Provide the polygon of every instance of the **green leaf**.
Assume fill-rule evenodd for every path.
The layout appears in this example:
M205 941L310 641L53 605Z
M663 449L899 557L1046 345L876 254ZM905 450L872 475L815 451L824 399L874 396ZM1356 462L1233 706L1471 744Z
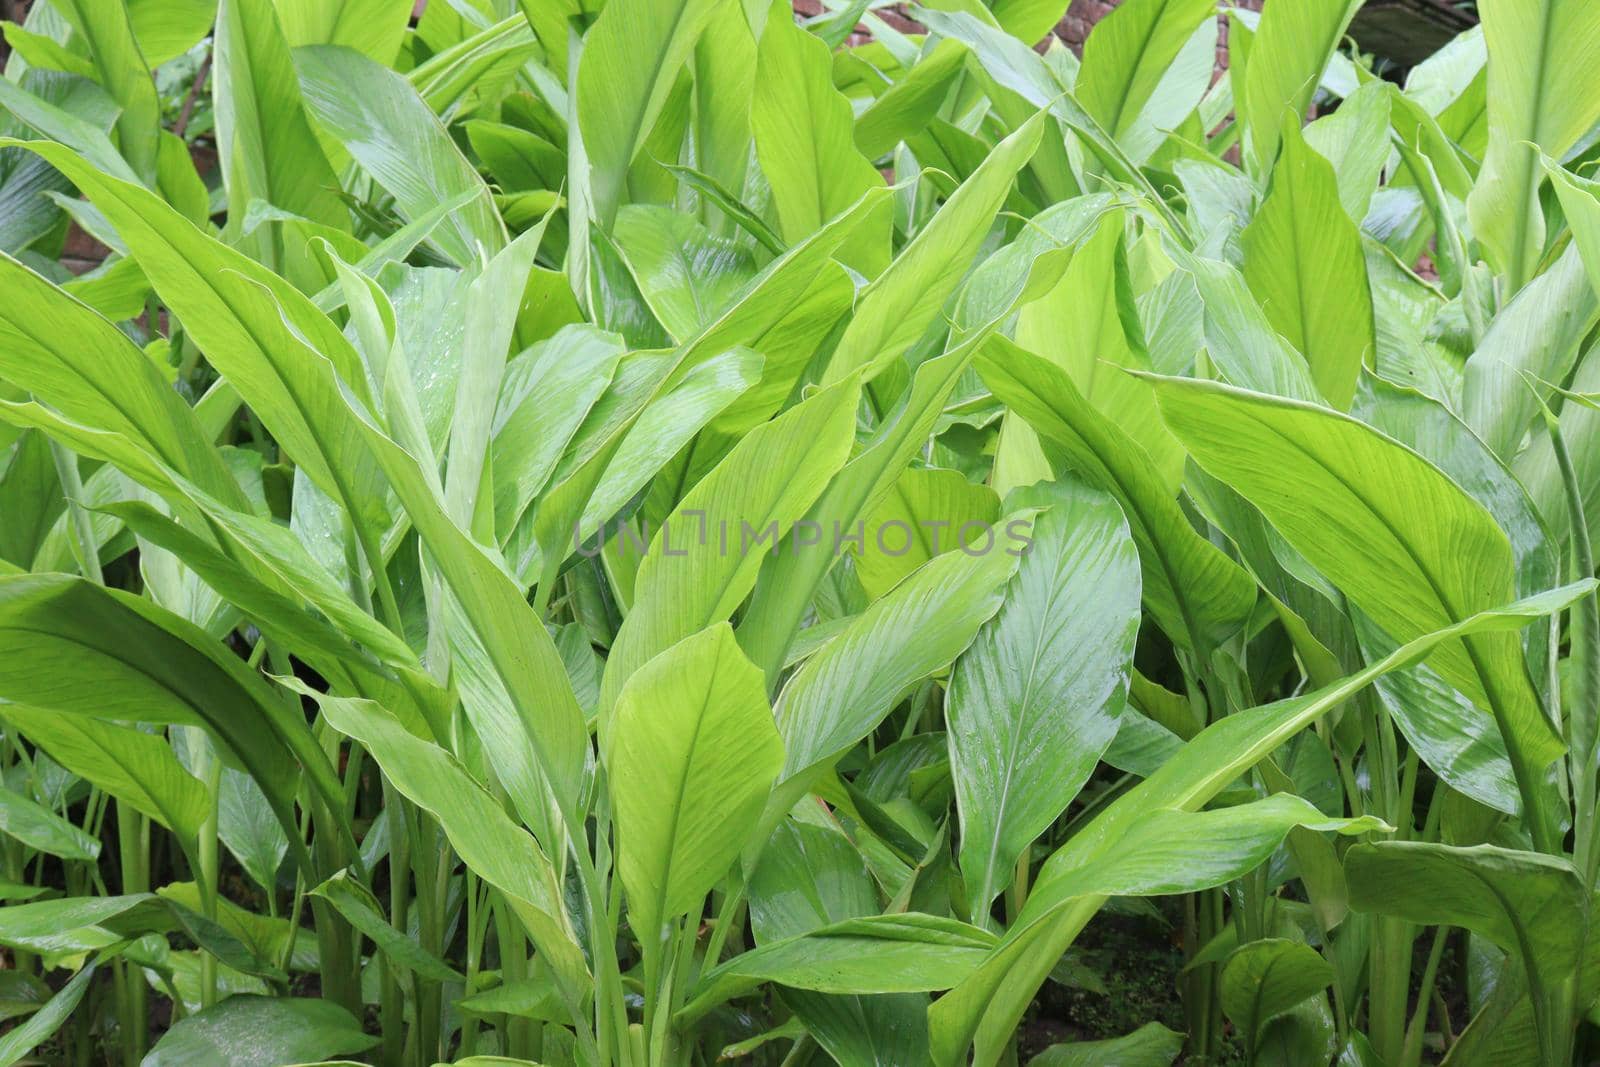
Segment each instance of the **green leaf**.
M189 855L196 856L197 838L211 807L205 786L182 767L168 742L160 736L82 716L69 715L20 704L0 704L0 715L67 769L174 832Z
M766 546L785 536L794 522L801 518L845 459L851 440L858 389L853 379L827 389L746 435L721 463L683 498L651 543L637 576L634 606L617 637L602 681L601 724L627 678L648 660L688 636L730 617L755 583Z
M0 254L0 375L80 423L121 434L216 496L237 506L245 504L243 495L195 417L145 354L111 323L13 259Z
M1504 460L1515 456L1538 414L1539 397L1546 394L1542 386L1537 394L1528 388L1526 373L1544 382L1562 382L1578 362L1586 336L1600 317L1600 302L1584 271L1580 245L1568 248L1549 269L1537 276L1511 299L1490 324L1482 340L1465 365L1460 408L1464 421Z
M1016 568L1020 548L998 534L986 551L942 553L867 608L795 672L783 689L775 711L786 750L783 773L766 818L770 825L806 793L830 764L876 727L915 683L954 661L1000 605L1001 588Z
M618 830L618 869L640 937L649 953L657 927L699 908L706 895L737 858L757 822L772 782L782 765L783 751L766 699L762 675L741 652L727 623L719 623L670 647L640 667L620 690L605 739L604 752Z
M1084 44L1083 61L1075 88L1078 101L1087 113L1138 162L1146 161L1170 131L1176 129L1194 108L1208 83L1215 58L1214 43L1197 84L1173 85L1169 81L1179 57L1204 23L1215 20L1216 6L1207 0L1128 0L1099 22Z
M925 361L916 369L906 400L886 421L858 455L844 466L805 517L814 529L847 534L890 489L916 454L925 447L949 395L979 350L1017 307L1035 299L1059 281L1071 257L1068 251L1040 252L994 294L993 305L965 330L959 342L940 356ZM766 672L770 688L775 687L789 647L794 640L816 589L836 560L832 544L825 539L808 546L795 545L763 564L761 576L739 629L742 646Z
M1362 423L1323 408L1193 380L1159 379L1155 387L1163 415L1198 463L1253 503L1286 540L1393 638L1402 642L1445 628L1511 598L1516 588L1511 548L1492 515L1426 460ZM1515 770L1530 828L1539 840L1552 831L1543 797L1543 770L1565 750L1547 717L1514 634L1492 633L1445 644L1429 660L1431 667L1496 719Z
M12 789L0 789L0 832L32 849L67 860L94 861L100 854L100 841L77 826ZM3 705L0 710L8 716L13 705Z
M964 276L989 231L1020 170L1034 154L1042 139L1047 117L1040 112L1002 141L891 263L888 268L858 294L854 313L826 367L824 382L838 382L860 369L868 381L897 359L929 328Z
M1281 153L1272 175L1272 187L1261 209L1242 234L1245 278L1273 327L1305 357L1319 391L1336 409L1349 410L1363 366L1372 366L1376 356L1375 318L1360 233L1343 208L1333 167L1303 140L1297 123L1285 123Z
M1255 583L1239 566L1197 533L1162 480L1149 456L1086 402L1064 370L998 337L977 361L981 373L994 394L1028 422L1065 465L1091 485L1111 494L1123 509L1139 551L1144 602L1169 636L1198 652L1214 647L1238 629L1255 603Z
M349 871L341 871L309 892L313 895L325 899L358 930L370 938L389 961L425 979L438 982L462 981L462 975L422 947L414 938L390 925L377 900L367 888L351 877Z
M1248 1047L1254 1049L1263 1036L1268 1024L1293 1010L1303 1002L1322 993L1335 979L1334 967L1310 946L1290 940L1267 938L1242 945L1230 955L1221 973L1220 997L1224 1011L1246 1037Z
M339 197L340 185L306 116L293 60L272 0L220 0L214 55L214 106L218 155L230 207L229 230L237 233L251 200L260 200L321 225L347 230L350 218ZM271 243L254 241L263 263L274 266Z
M1000 610L956 663L947 699L950 757L961 824L961 866L974 916L985 913L996 895L1009 884L1019 856L1064 812L1115 736L1126 698L1139 619L1139 561L1125 518L1111 497L1068 480L1026 498L1049 506L1034 522L1029 549L1006 589Z
M475 263L479 249L492 256L507 243L507 236L486 184L458 149L439 120L404 77L349 49L318 45L297 50L293 56L306 106L318 124L337 141L346 145L362 169L395 199L396 208L408 221L421 218L440 203L470 193L473 199L450 214L449 225L433 231L431 240L459 266Z
M716 237L691 216L657 205L626 205L616 217L614 236L635 275L641 292L657 318L675 340L688 340L712 321L756 274L755 262L749 251L735 239Z
M84 996L97 969L97 965L92 963L83 968L31 1016L0 1037L0 1063L7 1067L25 1058L37 1047L63 1027Z
M853 549L856 574L869 598L877 599L937 554L980 545L998 520L1000 503L992 489L969 482L963 474L954 470L913 468L905 470L891 491L864 519L862 543Z
M80 953L108 947L122 940L124 936L111 928L117 920L132 913L131 919L136 925L155 899L149 894L131 894L122 896L79 897L49 900L0 908L0 942L12 947L40 953Z
M193 1016L184 1017L172 1026L144 1059L141 1067L170 1067L201 1062L224 1062L242 1067L274 1067L286 1063L313 1061L365 1051L378 1043L378 1038L364 1033L358 1021L340 1006L323 999L235 995Z
M586 35L576 80L576 118L588 164L594 217L607 229L622 202L629 168L645 143L701 33L725 0L623 0L607 4Z
M705 973L678 1016L683 1020L693 1020L719 1004L767 982L833 994L913 992L947 989L979 962L994 943L992 935L956 920L917 913L908 913L847 920L803 934L767 944L736 957Z
M1508 292L1514 293L1533 277L1545 248L1545 223L1537 192L1541 181L1539 152L1561 160L1600 118L1600 68L1591 61L1595 48L1600 46L1600 7L1578 0L1485 0L1480 9L1489 53L1487 95L1489 142L1480 175L1468 201L1469 218L1492 264L1506 276Z
M382 483L348 416L340 382L362 399L370 395L366 371L355 351L334 324L293 287L252 260L202 233L146 189L102 175L58 146L35 142L27 145L72 179L117 228L167 304L179 315L190 335L317 485L346 506L362 536L370 543L389 525Z
M328 803L338 805L343 790L297 708L290 710L242 660L191 624L141 598L61 575L31 575L0 580L0 698L61 712L110 719L203 726L224 745L232 760L249 771L262 787L291 840L300 840L293 804L303 773Z
M994 1066L1036 991L1083 928L1105 902L1105 896L1078 897L1075 893L1093 882L1094 871L1075 879L1073 874L1094 867L1097 857L1123 855L1135 869L1140 858L1111 848L1161 810L1193 812L1214 798L1245 770L1267 756L1293 736L1389 671L1418 663L1443 643L1474 633L1514 630L1564 607L1594 589L1596 582L1586 581L1477 614L1466 621L1416 639L1388 657L1339 682L1305 695L1227 716L1208 727L1149 778L1113 802L1047 862L1021 915L986 962L930 1009L933 1059L941 1067L952 1067L975 1041L976 1062L984 1067ZM1164 865L1149 874L1152 880L1172 876Z
M135 37L128 5L96 3L92 0L64 0L57 8L86 46L99 82L121 109L116 125L120 151L141 179L148 181L155 179L161 114L157 90Z
M390 64L399 49L415 5L402 0L275 0L284 35L290 45L296 48L313 45L339 45L353 49L382 64Z
M1542 1049L1565 1048L1571 1037L1556 1005L1563 995L1559 987L1572 979L1585 941L1573 934L1584 927L1589 898L1582 879L1568 859L1483 845L1464 848L1425 842L1387 842L1354 847L1344 857L1352 908L1431 925L1464 927L1513 955L1523 967Z
M494 420L491 471L494 480L496 530L510 531L553 472L566 447L614 377L625 346L621 338L583 323L566 327L507 362Z
M866 190L883 185L882 177L854 144L852 105L833 85L831 54L827 44L799 27L781 7L760 37L750 119L758 161L770 185L782 237L791 244L802 239L853 204ZM840 259L870 277L880 274L889 259L885 237L888 215L881 213L841 250Z
M1113 1063L1119 1067L1170 1067L1182 1049L1183 1036L1156 1022L1150 1022L1124 1037L1052 1045L1028 1061L1028 1067L1104 1067Z
M1309 0L1264 10L1245 70L1245 88L1239 99L1239 113L1244 130L1249 161L1255 173L1266 174L1276 157L1287 113L1297 126L1302 123L1326 66L1363 0Z
M1184 452L1160 421L1149 386L1123 370L1149 371L1151 364L1135 303L1124 241L1126 220L1124 212L1110 209L1077 248L1065 275L1049 293L1019 310L1014 337L1018 345L1064 368L1087 401L1147 452L1173 494L1182 480ZM1013 473L1048 475L1048 465L1026 423L1010 421L995 465L1004 471L1010 449L1018 458Z
M455 851L484 881L504 893L514 911L549 962L569 985L589 981L586 968L568 925L553 866L536 840L507 816L502 806L447 752L410 734L386 712L372 702L324 696L318 700L331 726L363 744L398 791L436 818Z

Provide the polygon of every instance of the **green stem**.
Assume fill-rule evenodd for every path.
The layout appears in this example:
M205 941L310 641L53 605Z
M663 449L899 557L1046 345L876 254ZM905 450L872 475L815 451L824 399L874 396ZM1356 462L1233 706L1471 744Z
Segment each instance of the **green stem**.
M208 799L208 811L197 840L199 870L195 872L204 917L215 922L218 914L218 901L220 785L222 765L212 750L210 738L196 728L191 728L190 744L196 776L205 783ZM201 955L201 980L202 1008L209 1008L218 1002L217 958L208 952Z
M66 499L69 516L69 543L83 576L96 584L104 585L104 578L99 559L98 546L89 514L82 504L83 492L76 455L53 439L49 442L51 452L63 493Z
M121 886L123 894L147 893L150 887L149 866L149 824L144 816L125 804L119 803L116 812L119 858L122 879ZM122 1032L123 1036L122 1047L124 1064L134 1067L143 1059L148 1044L147 989L140 969L119 959L117 969L121 990Z
M410 825L403 815L403 799L398 796L386 776L381 779L384 808L389 822L389 908L391 925L403 934L407 931L410 879ZM382 1063L399 1063L403 1054L404 1038L404 1001L399 980L399 969L386 955L382 961L383 975L380 991L380 1021L382 1032Z
M1401 1058L1396 1067L1420 1067L1423 1039L1426 1027L1426 1017L1431 1001L1431 994L1435 984L1438 968L1450 929L1447 925L1436 928L1419 988L1416 1006L1406 1036Z

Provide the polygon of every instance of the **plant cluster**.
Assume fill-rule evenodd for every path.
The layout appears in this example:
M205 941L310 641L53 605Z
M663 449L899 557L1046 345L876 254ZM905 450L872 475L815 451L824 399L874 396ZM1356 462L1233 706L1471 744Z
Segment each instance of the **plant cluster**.
M724 1060L789 1065L1345 1064L1355 1067L1587 1062L1599 1048L1600 613L1591 532L1600 504L1600 98L1600 4L1587 0L1482 0L1482 24L1394 82L1344 43L1360 0L1271 0L1260 15L1201 0L1127 0L1092 32L1081 58L1046 38L1066 0L932 0L887 11L858 0L803 20L778 0L268 0L36 0L6 33L0 124L0 1063L700 1066Z

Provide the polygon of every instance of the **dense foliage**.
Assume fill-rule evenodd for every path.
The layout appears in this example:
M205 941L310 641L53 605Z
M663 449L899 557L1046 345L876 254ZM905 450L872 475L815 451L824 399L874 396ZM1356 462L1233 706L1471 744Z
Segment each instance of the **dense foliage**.
M1270 0L1260 16L1205 0L1127 0L1091 34L1081 58L1046 37L1065 0L943 0L883 12L862 0L798 21L783 0L432 0L416 18L411 0L35 0L7 39L0 112L0 1062L271 1065L352 1058L385 1065L1023 1064L1572 1064L1600 1049L1600 933L1591 922L1599 857L1600 624L1590 530L1600 506L1600 106L1600 5L1588 0L1482 0L1483 24L1399 79L1344 40L1360 0ZM1173 985L1182 1007L1107 1033L1061 1005ZM1181 948L1181 967L1131 978L1101 931L1132 922Z

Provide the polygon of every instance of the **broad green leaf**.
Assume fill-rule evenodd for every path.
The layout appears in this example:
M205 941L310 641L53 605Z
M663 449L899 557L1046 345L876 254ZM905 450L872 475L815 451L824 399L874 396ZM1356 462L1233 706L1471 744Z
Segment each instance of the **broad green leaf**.
M87 991L97 969L96 964L92 963L83 968L34 1013L0 1038L0 1063L7 1067L23 1059L65 1025Z
M862 526L862 543L853 548L856 575L870 598L876 599L938 554L981 545L998 521L1000 502L992 490L972 483L957 470L910 468L903 473L889 494L867 515Z
M0 299L0 377L27 390L77 422L122 434L221 499L237 506L245 502L235 482L191 411L140 349L112 324L13 259L0 255L0 279L5 294Z
M569 985L588 980L581 953L572 938L554 868L536 840L507 816L503 808L451 754L410 734L385 711L370 702L323 696L318 702L332 727L362 743L398 791L434 816L460 858L486 882L501 891L546 958Z
M496 716L494 733L506 767L518 771L514 785L527 791L519 796L519 811L526 817L540 807L538 783L547 783L559 810L570 816L576 804L588 748L588 733L553 639L527 601L524 589L505 571L503 563L454 523L446 512L432 459L417 460L429 451L418 429L404 448L370 422L365 414L347 408L349 416L367 441L427 549L430 562L447 587L459 617L468 624L449 636L453 645L469 638L475 654L453 658L459 688L477 730L487 733L490 720L477 714ZM536 823L548 838L554 827Z
M170 1067L201 1062L224 1062L242 1067L276 1067L281 1064L325 1059L331 1056L360 1053L378 1043L378 1038L364 1033L358 1020L340 1006L324 999L235 995L195 1015L178 1020L142 1061L142 1067Z
M70 176L112 222L146 270L165 302L181 317L188 332L299 464L326 493L345 504L362 535L373 540L388 525L382 484L375 465L347 417L340 382L362 399L370 395L366 374L354 349L332 323L294 288L247 257L205 235L146 190L100 174L58 146L34 142L28 146Z
M1515 562L1517 590L1525 595L1559 581L1562 569L1550 534L1521 486L1477 436L1436 401L1372 381L1357 402L1356 416L1431 460L1458 485L1485 506L1508 537ZM1451 786L1498 810L1514 813L1519 808L1514 777L1498 729L1484 717L1473 714L1469 702L1425 666L1390 675L1376 685L1410 742ZM1353 620L1369 659L1387 652L1393 645L1359 612ZM1529 629L1525 645L1530 663L1545 662L1548 635L1540 628Z
M1492 264L1506 276L1507 291L1514 293L1532 278L1545 249L1545 221L1537 194L1542 180L1539 152L1561 160L1600 118L1600 69L1591 59L1600 44L1600 7L1578 0L1484 0L1481 13L1488 50L1488 150L1468 203L1472 225Z
M719 623L670 647L635 671L620 690L605 737L604 752L618 832L618 869L640 937L651 953L657 927L695 910L739 855L758 820L772 782L782 766L783 750L767 703L762 674L744 657L727 623Z
M1023 545L1009 543L1001 530L982 552L957 551L939 555L870 606L807 661L787 682L777 703L776 714L785 747L785 761L776 806L785 810L814 783L819 773L881 722L901 696L921 679L953 662L971 643L980 626L1000 608L1002 588L1016 568Z
M1124 1037L1052 1045L1028 1061L1028 1067L1104 1067L1110 1063L1120 1067L1170 1067L1183 1048L1183 1036L1156 1022L1150 1022Z
M163 737L83 716L65 714L22 704L0 704L0 714L68 770L174 832L189 855L194 857L198 835L211 809L205 786L184 769Z
M1505 535L1489 513L1428 461L1362 423L1323 408L1203 382L1162 378L1155 387L1163 415L1198 463L1256 505L1281 535L1396 641L1407 641L1458 622L1511 598L1516 588L1511 549ZM1536 838L1550 832L1542 799L1543 771L1565 748L1545 714L1515 635L1497 632L1443 645L1430 659L1430 666L1494 717L1504 738Z
M296 48L313 45L339 45L353 49L382 64L388 64L395 59L415 5L402 0L275 0L284 35L290 45Z
M865 110L854 118L853 142L867 158L875 160L888 154L900 143L926 127L946 97L950 84L960 73L968 51L962 44L953 40L942 40L919 58L915 65L899 79L890 84Z
M947 989L973 967L994 944L992 935L956 920L916 913L850 919L753 949L705 973L678 1017L691 1021L722 1002L768 982L821 992L843 994L915 992Z
M108 947L122 940L123 935L114 928L125 915L136 925L149 917L150 905L156 900L149 894L140 893L115 896L71 897L0 907L0 942L14 948L44 953L80 953Z
M12 789L0 789L0 832L31 849L68 860L94 861L100 853L100 840L69 821ZM15 705L5 705L0 711L8 714Z
M1389 160L1390 148L1387 133L1390 123L1392 90L1388 83L1376 80L1365 85L1341 104L1333 114L1318 119L1304 130L1304 139L1307 145L1331 164L1337 185L1339 199L1350 219L1358 224L1365 219L1375 192L1381 184L1380 178Z
M1161 479L1148 455L1085 401L1064 370L1002 339L996 339L979 359L979 370L995 395L1029 423L1054 454L1092 486L1111 494L1122 508L1139 550L1144 601L1168 635L1197 652L1212 648L1238 630L1255 601L1255 585L1247 573L1196 531Z
M119 148L135 172L145 181L155 180L161 115L158 93L135 36L127 4L96 3L92 0L63 0L57 8L86 46L98 80L121 110L116 123Z
M1242 273L1230 263L1177 250L1174 258L1192 278L1203 305L1206 354L1223 378L1246 389L1314 402L1324 402L1303 356L1279 334L1252 294Z
M802 935L844 920L874 916L881 909L877 891L860 852L838 828L787 819L763 847L760 862L749 878L751 930L758 945ZM925 1062L927 1056L926 997L919 994L833 995L789 988L783 997L822 1047L841 1062Z
M153 723L175 723L206 727L262 787L292 840L299 840L293 801L303 773L326 801L337 806L343 790L297 709L290 709L237 656L182 619L142 599L61 575L28 575L0 581L0 698L57 712Z
M211 29L218 6L216 0L127 0L128 15L137 41L146 63L153 70L182 55L203 39Z
M451 421L444 486L446 511L457 524L486 543L494 542L493 497L487 494L480 505L479 490L485 480L495 404L500 392L508 352L515 330L515 320L503 310L520 304L549 219L547 214L538 224L522 234L483 265L466 288L464 332Z
M218 814L218 835L246 872L257 884L270 891L276 887L278 873L290 846L283 830L272 815L271 808L259 786L243 772L224 766L219 780L217 804Z
M218 154L230 207L229 230L236 233L252 200L260 200L323 226L348 229L348 214L339 197L340 185L322 150L304 109L289 46L271 0L220 0L214 63L214 92ZM278 266L271 243L258 240L249 244L267 266Z
M986 307L951 349L917 367L905 400L855 458L845 465L805 518L817 529L848 534L887 493L916 454L925 447L948 397L980 348L1017 307L1035 299L1058 282L1070 259L1068 251L1040 252L993 294L993 307ZM776 686L782 666L818 585L836 560L831 543L820 542L771 557L765 564L750 605L739 628L741 644L767 675L770 689Z
M1386 825L1371 815L1353 819L1328 817L1308 801L1284 792L1233 807L1193 811L1183 807L1149 809L1116 840L1100 840L1094 853L1086 858L1087 842L1058 851L1042 870L1035 890L1049 900L1080 896L1110 896L1169 895L1221 885L1266 861L1291 830L1298 828L1351 835L1387 830ZM1086 861L1074 868L1066 863L1073 855ZM1191 757L1185 752L1178 758L1186 762Z
M1564 169L1545 156L1543 164L1571 229L1573 242L1578 247L1581 259L1593 286L1600 292L1600 182L1578 176Z
M96 166L114 176L131 181L140 180L99 124L67 111L5 79L5 83L0 89L0 104L17 119L45 137L65 144L77 151Z
M1242 945L1231 954L1222 970L1220 982L1220 997L1224 1011L1246 1037L1247 1047L1255 1050L1269 1023L1288 1013L1306 1000L1323 992L1335 979L1334 967L1314 949L1304 943L1278 938L1267 938Z
M1273 327L1305 357L1320 394L1339 410L1348 410L1363 366L1372 366L1376 356L1376 334L1373 304L1359 230L1342 207L1334 168L1305 142L1296 123L1285 123L1281 153L1272 173L1272 187L1261 209L1242 234L1245 279Z
M770 263L728 309L690 341L675 350L660 369L610 415L594 443L570 469L552 476L553 491L542 501L537 519L537 542L544 555L545 578L553 579L569 553L575 526L579 526L596 487L644 411L704 361L737 346L754 344L778 325L825 271L840 269L830 256L888 193L882 189L870 191L847 212L831 221L823 230Z
M1362 0L1310 0L1264 9L1245 71L1245 88L1239 100L1239 112L1253 173L1266 174L1275 160L1287 114L1297 125L1302 123L1324 71Z
M831 54L827 44L798 27L782 8L760 36L750 118L758 161L770 185L782 237L791 244L804 238L854 203L866 190L883 185L882 177L853 143L853 114L849 101L833 86ZM841 259L871 278L881 272L889 259L885 231L888 218L880 208L880 218L868 222L858 236L841 248Z
M307 108L324 130L347 148L363 170L392 196L402 217L416 221L442 202L471 192L473 199L450 214L449 224L434 231L431 238L458 266L475 263L480 247L488 256L499 252L508 239L487 186L453 142L435 114L404 78L360 54L344 48L320 45L296 50L294 60Z
M702 191L713 184L724 190L743 191L755 172L751 164L752 129L751 106L756 79L758 39L748 18L724 17L710 19L696 47L691 126L696 170L708 180ZM716 204L700 203L700 217L718 234L732 236L740 209L729 212L725 200L707 195ZM781 253L781 244L769 250ZM673 172L686 179L684 170Z
M1571 982L1584 949L1584 939L1573 934L1584 927L1588 902L1583 880L1568 859L1483 845L1465 848L1426 842L1386 842L1352 848L1344 859L1352 907L1423 924L1463 927L1497 945L1518 960L1525 975L1541 1049L1566 1049L1572 1038L1559 1011L1562 984Z
M1593 590L1595 582L1586 581L1490 610L1410 642L1385 659L1313 693L1227 716L1211 725L1146 780L1116 800L1047 862L1023 911L996 950L982 966L929 1010L934 1060L940 1067L952 1067L975 1042L976 1063L993 1067L1039 987L1078 934L1104 903L1103 896L1075 897L1073 874L1090 866L1100 855L1129 855L1111 847L1164 808L1192 812L1212 800L1240 774L1388 671L1417 664L1442 644L1472 633L1515 630L1564 607ZM1170 868L1152 872L1154 877L1171 876Z
M1010 882L1018 857L1064 812L1116 735L1126 698L1139 617L1140 564L1126 521L1112 497L1066 479L1026 498L1048 506L1034 522L1028 551L1008 585L1000 609L958 661L951 678L946 711L952 773L961 821L961 866L974 916L982 914Z
M433 731L445 734L444 713L449 700L442 688L425 675L415 654L406 644L354 604L348 594L310 557L300 539L271 521L224 509L197 493L193 498L176 488L171 496L183 504L195 499L215 535L228 547L226 554L141 501L107 505L104 510L125 522L150 547L172 552L200 580L255 622L263 636L303 659L336 687L380 700L399 711L424 717Z
M634 607L619 633L607 663L601 694L602 723L628 677L650 659L690 635L729 618L754 586L764 553L802 517L844 461L851 441L858 390L853 378L832 387L746 435L713 472L685 496L652 541L637 577Z
M1079 103L1138 163L1147 160L1170 130L1176 129L1197 104L1208 83L1215 58L1214 43L1197 85L1172 85L1168 80L1180 55L1203 23L1215 22L1216 8L1209 0L1129 0L1103 19L1085 41L1083 61L1075 88Z
M430 953L405 932L395 929L384 915L381 907L370 891L346 871L342 871L310 891L312 895L325 899L357 929L370 938L389 961L425 979L438 982L459 981L462 977L456 970Z
M669 335L678 342L690 339L721 313L757 272L751 253L737 241L712 235L693 217L659 205L625 205L616 218L614 236L634 274L644 298Z
M1600 302L1587 278L1579 247L1568 247L1555 263L1518 292L1494 319L1465 366L1461 394L1461 417L1504 460L1516 455L1538 413L1539 397L1529 389L1525 373L1543 382L1562 382L1578 361L1586 336L1600 318Z
M578 428L612 380L624 348L621 338L581 323L567 327L507 362L493 425L492 463L497 531L511 531L522 512L544 486Z
M1165 484L1175 494L1182 477L1184 458L1182 448L1161 423L1148 385L1123 371L1151 369L1143 328L1136 311L1124 243L1125 217L1121 210L1108 212L1077 249L1064 277L1049 293L1019 310L1014 336L1017 344L1065 369L1086 400L1107 419L1122 428L1153 460ZM1048 475L1048 464L1041 453L1031 459L1040 477ZM1028 433L1026 423L1007 425L1007 436ZM1019 446L1008 439L1001 449ZM1004 467L1004 455L997 457L997 467ZM1037 448L1037 438L1027 443Z
M903 354L933 322L962 279L990 229L1019 172L1040 145L1047 117L1038 113L999 144L883 272L859 293L854 313L826 367L824 382L838 382L860 369L868 381Z
M704 27L712 17L730 17L720 10L726 0L621 0L607 4L585 37L575 85L576 124L581 131L595 218L608 229L623 201L629 167L642 149Z

